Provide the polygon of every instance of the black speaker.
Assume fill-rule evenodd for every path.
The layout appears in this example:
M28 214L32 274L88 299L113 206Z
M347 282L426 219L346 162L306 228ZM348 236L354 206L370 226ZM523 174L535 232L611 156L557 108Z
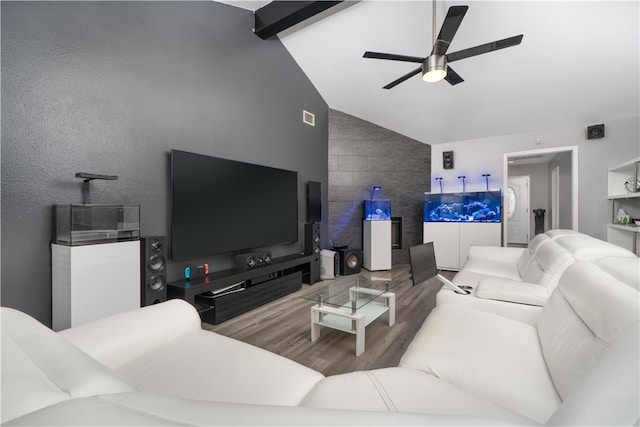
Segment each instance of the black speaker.
M445 151L441 154L443 154L443 169L453 169L454 167L454 152L452 151Z
M321 220L321 183L317 182L309 181L307 185L307 219L309 223L320 222Z
M320 253L320 223L308 223L304 225L304 253L307 255Z
M269 264L272 258L270 251L264 251L260 252L253 252L240 254L236 255L236 261L239 267L247 269L254 268L263 265Z
M320 265L320 223L315 222L304 224L304 255L313 255L313 260L310 264L309 272L303 270L303 282L310 284L320 281L320 274L321 270Z
M605 125L603 124L599 124L597 125L593 125L588 127L587 130L587 139L594 139L603 138L605 135Z
M140 267L141 275L141 305L145 306L167 301L166 259L166 251L165 238L161 236L155 236L140 239L141 249L141 263Z
M337 251L339 255L340 260L339 267L339 271L340 275L347 275L359 273L361 271L363 258L361 249L339 249L335 251Z

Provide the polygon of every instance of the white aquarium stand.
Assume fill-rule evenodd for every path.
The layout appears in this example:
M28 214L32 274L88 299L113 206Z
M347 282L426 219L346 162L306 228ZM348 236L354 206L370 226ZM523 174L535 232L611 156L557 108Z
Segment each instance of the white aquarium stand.
M363 267L369 271L388 270L392 269L392 248L391 244L392 236L392 221L390 220L363 220Z
M90 322L114 314L139 308L141 295L140 274L140 241L132 241L74 246L52 244L52 329L58 331Z
M468 248L473 245L492 246L501 246L502 232L502 223L486 222L469 223L463 222L424 222L423 235L423 243L433 242L438 269L457 271L463 266L467 259Z

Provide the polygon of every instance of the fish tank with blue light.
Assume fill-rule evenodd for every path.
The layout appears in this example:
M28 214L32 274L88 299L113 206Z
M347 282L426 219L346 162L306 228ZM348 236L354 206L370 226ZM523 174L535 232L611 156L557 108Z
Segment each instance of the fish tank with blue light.
M372 200L365 200L364 213L364 219L369 221L382 220L391 220L391 205L390 200L386 199L374 199Z
M491 191L485 191L458 193L425 193L424 206L424 222L501 222L501 190L493 190Z

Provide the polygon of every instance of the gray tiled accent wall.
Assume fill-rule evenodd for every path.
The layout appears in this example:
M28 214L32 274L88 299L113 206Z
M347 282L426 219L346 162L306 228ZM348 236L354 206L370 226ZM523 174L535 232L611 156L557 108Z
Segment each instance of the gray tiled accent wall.
M364 200L370 198L373 185L382 186L381 190L376 192L375 198L390 199L392 217L402 217L402 249L392 250L392 265L409 263L408 248L413 245L422 243L422 234L423 196L425 191L430 191L431 161L431 146L412 139L358 118L335 110L330 110L329 115L328 180L329 238L333 244L347 244L354 248L362 248L362 224Z

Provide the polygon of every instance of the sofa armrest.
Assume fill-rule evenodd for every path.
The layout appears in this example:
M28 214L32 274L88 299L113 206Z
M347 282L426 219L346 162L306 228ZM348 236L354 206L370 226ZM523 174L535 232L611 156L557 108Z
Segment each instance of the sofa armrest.
M471 245L467 252L467 258L476 260L499 260L500 262L516 264L521 256L525 252L526 248L505 247L477 245Z
M517 281L505 279L484 279L479 282L475 295L480 298L516 303L538 306L543 306L549 298L547 289L543 286L534 283Z
M201 320L196 310L192 305L181 299L176 299L107 317L87 324L58 332L65 339L112 369L116 369L133 360L148 351L174 339L184 333L201 329Z

